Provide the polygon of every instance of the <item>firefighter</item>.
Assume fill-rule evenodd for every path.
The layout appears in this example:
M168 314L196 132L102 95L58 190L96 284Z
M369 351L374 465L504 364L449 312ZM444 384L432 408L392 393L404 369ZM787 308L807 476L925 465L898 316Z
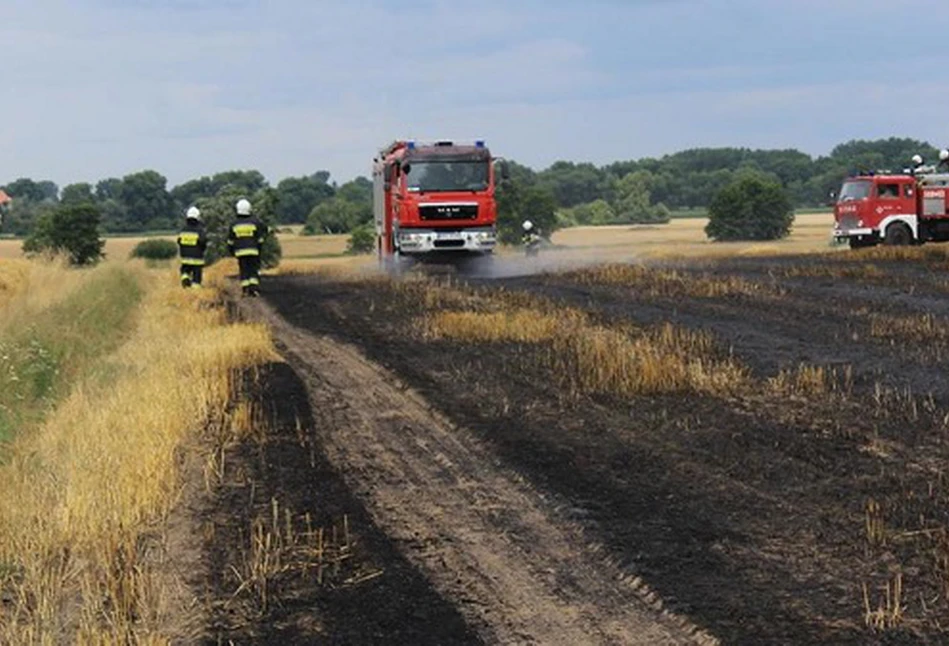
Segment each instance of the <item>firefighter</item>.
M924 164L924 160L922 156L917 154L912 157L912 163L911 174L915 175L919 173Z
M236 205L237 220L230 227L227 239L229 253L237 258L239 266L240 282L244 296L259 296L260 277L259 279L261 249L267 232L267 226L251 215L251 203L245 199L240 199Z
M939 152L939 158L940 160L937 169L941 171L949 171L949 150L944 149Z
M540 237L534 229L533 223L529 220L525 220L522 224L523 233L522 236L522 243L525 248L526 255L533 256L537 254L539 250Z
M181 265L180 270L180 279L182 287L201 287L203 268L205 264L205 254L207 246L207 237L204 225L202 224L200 210L192 205L186 212L185 226L178 235L177 240Z

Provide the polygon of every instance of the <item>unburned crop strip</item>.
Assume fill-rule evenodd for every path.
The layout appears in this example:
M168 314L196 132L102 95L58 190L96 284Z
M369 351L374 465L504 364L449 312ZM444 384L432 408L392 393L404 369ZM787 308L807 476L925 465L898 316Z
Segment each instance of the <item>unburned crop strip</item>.
M910 316L899 316L879 314L871 314L870 319L870 335L875 338L887 340L894 342L904 342L908 340L923 342L933 342L944 344L949 340L949 324L945 321L930 314L926 313Z
M718 353L713 340L708 334L680 329L668 324L657 328L643 329L630 326L622 329L596 324L584 313L573 309L545 312L528 309L515 309L495 312L449 311L435 312L427 317L424 327L429 338L448 338L471 342L514 342L546 345L542 355L547 368L560 383L565 394L575 395L596 393L626 396L641 394L689 391L723 393L733 390L747 381L746 370L732 359Z
M888 277L887 272L877 264L867 262L859 263L852 261L848 263L833 263L829 264L817 263L803 263L783 266L776 271L785 276L793 278L843 278L866 279L879 279Z
M31 432L19 434L8 447L0 472L0 563L3 571L0 610L0 643L168 643L164 635L174 609L160 572L162 555L145 552L146 535L161 535L162 523L177 502L181 487L178 476L183 447L198 436L208 420L225 417L239 371L273 356L268 330L259 326L231 325L211 290L202 293L181 290L171 273L135 271L144 296L127 341L114 353L96 358L87 370L74 374L62 402ZM71 281L76 274L69 272L63 278ZM122 266L115 271L134 271Z
M806 364L800 364L794 369L783 369L776 375L767 381L768 387L773 391L783 395L803 397L822 397L834 394L845 397L851 395L853 391L853 374L852 367L848 366L837 368Z
M714 298L734 296L759 297L768 296L776 297L783 293L775 284L751 281L738 276L717 276L713 274L631 264L607 264L590 269L584 269L566 273L562 277L582 285L602 285L630 287L654 297L681 297Z

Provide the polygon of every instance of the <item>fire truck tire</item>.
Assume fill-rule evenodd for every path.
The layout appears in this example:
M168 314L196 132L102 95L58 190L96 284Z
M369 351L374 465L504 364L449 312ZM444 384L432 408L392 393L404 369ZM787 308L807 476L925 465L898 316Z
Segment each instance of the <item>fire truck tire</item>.
M884 238L884 244L888 246L905 246L913 243L913 237L911 229L905 223L895 222L887 227Z

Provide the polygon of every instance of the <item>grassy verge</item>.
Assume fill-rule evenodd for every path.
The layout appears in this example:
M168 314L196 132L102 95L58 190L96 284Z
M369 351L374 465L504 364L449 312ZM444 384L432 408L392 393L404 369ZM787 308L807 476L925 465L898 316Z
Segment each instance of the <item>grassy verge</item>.
M71 381L120 345L130 328L132 316L139 304L142 295L141 276L127 267L105 266L87 273L80 284L67 284L58 299L51 295L49 301L32 304L15 297L6 305L0 328L0 441L11 441L15 433L36 423L57 399L65 393ZM33 284L33 278L40 278L31 269L21 276L23 289L30 292L44 287Z
M64 293L46 295L47 305L31 311L32 329L16 322L34 307L22 299L43 300L36 285L9 300L2 333L15 335L26 329L55 360L27 382L56 397L11 399L6 403L14 419L44 401L44 413L29 432L15 434L6 449L0 470L0 643L164 644L177 607L150 536L163 535L163 523L181 494L180 469L182 450L214 420L223 427L238 371L272 357L268 331L258 326L230 325L212 290L200 293L178 289L171 271L147 271L140 265L120 264L80 273L58 268L60 281L48 285L69 284Z

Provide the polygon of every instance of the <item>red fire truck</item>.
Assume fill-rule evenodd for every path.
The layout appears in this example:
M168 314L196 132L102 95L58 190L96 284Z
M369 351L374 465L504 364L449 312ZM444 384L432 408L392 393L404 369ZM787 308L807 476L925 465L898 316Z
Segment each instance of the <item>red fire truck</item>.
M464 144L447 141L424 143L399 140L383 149L374 161L374 215L380 261L388 267L397 266L404 260L462 265L474 259L490 257L496 245L495 169L490 151L483 141ZM505 174L503 163L500 171Z
M839 241L847 240L851 248L867 247L882 243L888 245L920 244L929 241L949 241L949 173L937 172L932 166L915 171L900 174L884 173L870 173L846 179L836 200L834 237Z

